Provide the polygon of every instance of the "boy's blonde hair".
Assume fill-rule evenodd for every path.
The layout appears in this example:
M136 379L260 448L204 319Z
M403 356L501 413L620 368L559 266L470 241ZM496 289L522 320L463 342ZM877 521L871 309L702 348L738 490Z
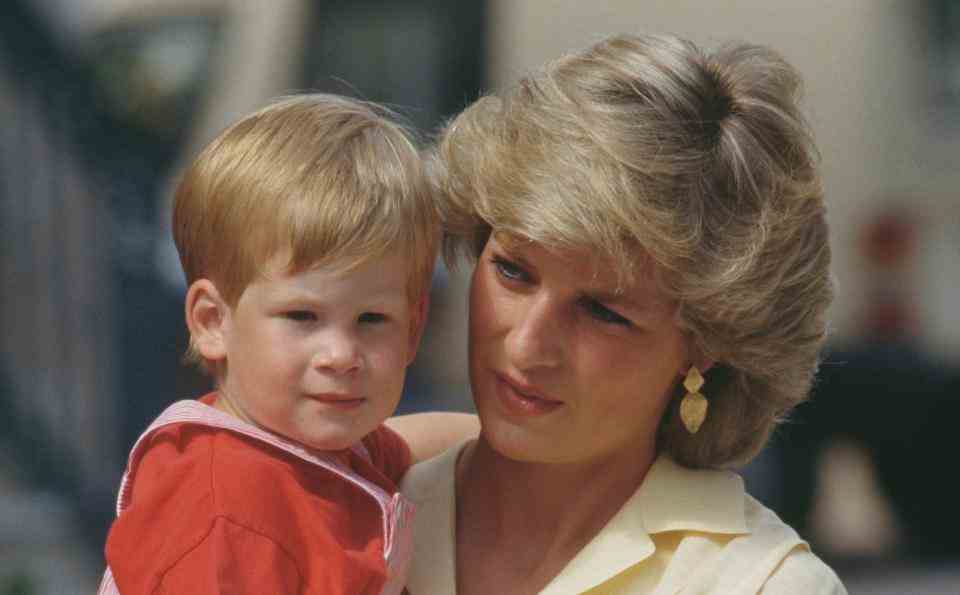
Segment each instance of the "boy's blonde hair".
M412 305L428 290L438 245L438 220L418 148L411 133L396 122L386 108L367 102L326 94L306 94L281 99L231 125L202 151L183 176L176 192L173 214L173 235L188 285L202 278L211 280L229 306L234 308L247 286L262 274L267 261L279 254L289 254L289 272L295 273L340 260L346 270L402 249L409 257L410 269L409 295ZM191 343L187 360L205 364Z

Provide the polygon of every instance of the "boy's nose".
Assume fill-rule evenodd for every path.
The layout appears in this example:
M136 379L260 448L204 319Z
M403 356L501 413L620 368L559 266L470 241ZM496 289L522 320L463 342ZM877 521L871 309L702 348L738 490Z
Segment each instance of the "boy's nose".
M314 357L314 367L319 370L339 374L346 374L359 370L362 366L361 352L355 338L339 335L329 337L317 350Z

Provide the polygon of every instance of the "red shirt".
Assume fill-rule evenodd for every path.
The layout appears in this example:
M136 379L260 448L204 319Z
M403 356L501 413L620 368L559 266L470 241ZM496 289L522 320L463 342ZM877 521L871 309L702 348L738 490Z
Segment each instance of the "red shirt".
M126 595L149 594L232 593L270 594L303 593L330 595L376 594L382 589L386 575L383 557L383 527L380 509L375 501L357 487L331 473L265 444L229 431L195 425L175 425L158 429L151 437L137 471L130 507L113 523L106 545L106 557L120 592ZM399 436L383 425L362 440L371 455L371 462L348 450L337 455L353 471L392 494L411 461L409 449Z

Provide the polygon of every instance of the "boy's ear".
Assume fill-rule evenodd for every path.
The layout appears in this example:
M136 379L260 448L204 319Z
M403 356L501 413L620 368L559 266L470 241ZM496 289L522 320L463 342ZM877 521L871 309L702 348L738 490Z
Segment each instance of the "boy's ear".
M229 321L229 308L214 284L209 279L200 279L191 284L187 292L185 303L185 315L192 342L198 352L206 359L212 361L217 361L225 359L227 355L225 335Z
M408 359L407 364L412 363L415 358L426 323L429 309L430 300L429 289L423 292L420 298L413 308L413 312L411 317L408 354Z

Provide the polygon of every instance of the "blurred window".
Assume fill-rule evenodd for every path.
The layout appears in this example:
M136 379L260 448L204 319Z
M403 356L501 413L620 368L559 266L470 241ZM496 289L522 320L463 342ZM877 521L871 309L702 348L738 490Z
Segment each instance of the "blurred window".
M929 22L930 40L929 63L929 84L931 92L932 108L930 112L937 122L936 128L942 131L960 132L960 3L956 0L929 0Z
M215 60L215 50L219 41L221 19L211 14L187 15L154 16L116 22L89 39L88 54L102 108L143 144L152 145L153 151L162 154L167 165L181 147L199 110Z
M386 104L408 117L413 124L423 129L434 129L442 118L452 116L479 96L484 77L484 44L485 2L449 2L445 0L332 0L315 3L314 22L304 61L306 86L311 89L350 95Z

